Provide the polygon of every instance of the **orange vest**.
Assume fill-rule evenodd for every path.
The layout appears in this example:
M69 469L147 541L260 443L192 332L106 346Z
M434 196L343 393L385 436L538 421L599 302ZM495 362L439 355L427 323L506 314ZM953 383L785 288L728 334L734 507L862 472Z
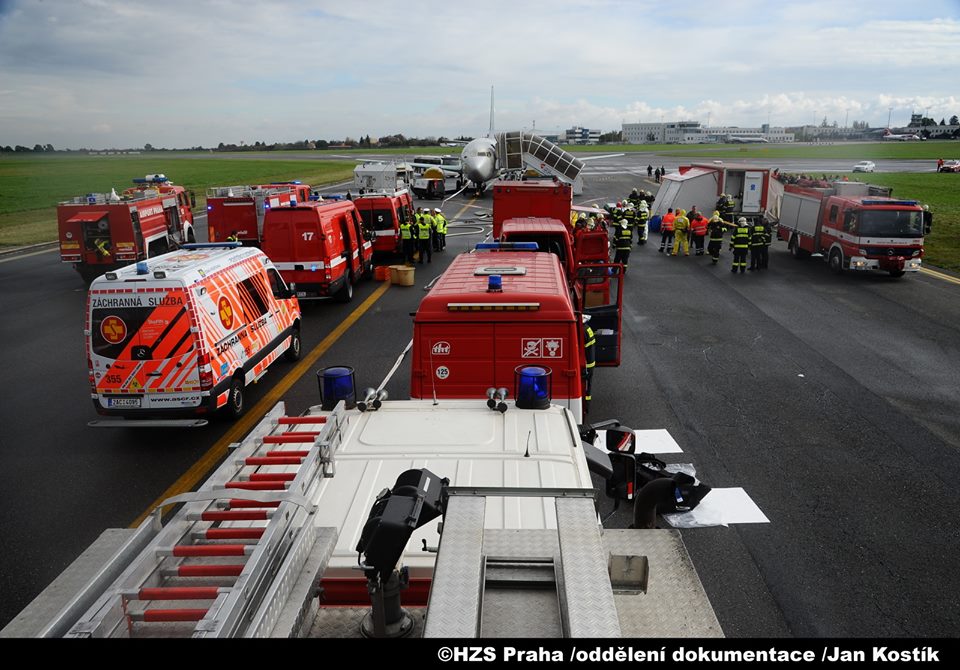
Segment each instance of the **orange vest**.
M667 232L672 232L674 229L674 225L676 217L673 213L669 213L664 215L661 222L661 230Z
M708 224L708 219L701 217L691 221L691 231L693 235L697 236L701 236L706 235Z

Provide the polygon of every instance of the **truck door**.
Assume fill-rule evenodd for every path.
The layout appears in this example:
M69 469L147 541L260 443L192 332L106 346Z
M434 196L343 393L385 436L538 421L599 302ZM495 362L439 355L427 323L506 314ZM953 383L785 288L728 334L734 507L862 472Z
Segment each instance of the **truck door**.
M742 206L741 211L745 213L758 213L762 211L762 207L763 181L764 173L747 171L745 175Z
M372 233L364 226L358 212L354 209L346 215L352 226L354 236L357 241L357 261L360 274L363 274L369 260L372 256L372 242L370 241L373 237Z
M360 242L357 238L357 234L347 220L348 214L342 214L337 217L337 221L342 235L343 243L343 247L342 254L353 277L352 281L356 281L360 275Z
M614 367L620 365L621 351L623 275L621 264L599 263L579 266L577 273L575 295L578 311L591 316L589 324L596 337L596 362L597 366Z

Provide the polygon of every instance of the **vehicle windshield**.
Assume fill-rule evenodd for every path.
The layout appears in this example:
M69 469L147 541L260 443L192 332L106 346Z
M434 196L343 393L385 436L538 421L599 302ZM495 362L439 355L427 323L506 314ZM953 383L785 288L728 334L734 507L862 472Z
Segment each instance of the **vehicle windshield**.
M899 210L868 210L862 212L859 228L859 235L865 237L919 237L923 235L923 227L920 212Z

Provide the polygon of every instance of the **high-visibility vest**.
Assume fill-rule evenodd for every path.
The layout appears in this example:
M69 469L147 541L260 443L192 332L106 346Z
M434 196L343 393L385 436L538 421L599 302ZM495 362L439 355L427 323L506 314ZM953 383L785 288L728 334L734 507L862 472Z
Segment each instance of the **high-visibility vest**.
M701 236L705 235L707 231L708 223L707 219L701 217L691 222L691 229L692 233L696 236Z
M673 232L676 218L675 214L669 213L663 217L661 221L661 231L666 232Z
M762 224L756 224L752 227L751 232L750 245L753 247L760 247L764 246L766 234L766 226Z
M418 233L418 238L422 240L426 240L430 239L431 233L431 229L433 226L433 218L429 215L424 214L422 217Z
M738 225L733 234L731 242L735 248L742 249L747 249L749 246L751 229L745 225Z
M630 250L632 241L632 232L629 227L625 228L617 225L615 241L615 248L618 250Z
M412 228L411 224L407 222L408 223L400 223L400 235L402 240L412 239L412 234L411 230Z
M442 214L438 214L435 216L437 232L442 234L446 234L447 230L447 221Z

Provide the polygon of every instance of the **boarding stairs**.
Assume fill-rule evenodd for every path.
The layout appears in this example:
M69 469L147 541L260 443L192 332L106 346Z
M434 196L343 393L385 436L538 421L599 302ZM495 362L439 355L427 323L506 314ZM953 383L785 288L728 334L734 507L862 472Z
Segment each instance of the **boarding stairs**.
M554 177L563 182L570 184L574 195L582 194L583 187L582 171L585 163L552 142L532 133L521 131L497 133L496 140L499 164L507 170L518 174L529 169L548 177Z

